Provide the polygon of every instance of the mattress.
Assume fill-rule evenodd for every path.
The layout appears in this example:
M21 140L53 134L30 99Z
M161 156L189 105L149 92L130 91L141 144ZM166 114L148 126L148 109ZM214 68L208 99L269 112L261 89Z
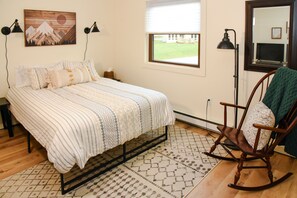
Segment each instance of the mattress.
M15 117L34 137L47 151L49 161L53 163L55 168L61 173L66 173L76 164L83 169L89 158L95 156L124 143L146 132L168 125L174 125L175 117L172 108L166 96L160 92L107 79L101 78L100 80L86 83L78 84L57 89L46 89L34 90L30 87L26 87L18 88L14 87L10 88L7 97L10 103L10 110Z

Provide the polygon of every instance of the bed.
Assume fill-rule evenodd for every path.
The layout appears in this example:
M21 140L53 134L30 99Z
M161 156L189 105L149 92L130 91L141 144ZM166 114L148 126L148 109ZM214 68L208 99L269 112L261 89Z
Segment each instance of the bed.
M174 114L170 104L166 96L160 92L104 78L97 78L99 79L53 89L44 88L40 89L34 89L30 86L16 87L10 88L8 92L7 97L10 103L10 110L15 117L24 127L47 151L49 161L52 162L57 171L63 174L69 172L75 164L82 170L90 158L96 156L120 145L124 145L128 141L138 137L146 132L170 125L173 125L175 120Z

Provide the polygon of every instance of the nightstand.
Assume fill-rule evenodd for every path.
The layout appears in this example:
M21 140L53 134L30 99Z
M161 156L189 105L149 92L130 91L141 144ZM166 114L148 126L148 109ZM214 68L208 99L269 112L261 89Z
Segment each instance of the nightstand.
M0 107L2 119L2 124L3 122L4 129L8 129L9 137L13 137L14 136L13 131L12 124L11 115L8 108L9 107L9 103L6 98L0 98Z
M104 77L107 78L115 80L121 82L121 80L120 79L116 79L113 71L105 71L104 73Z

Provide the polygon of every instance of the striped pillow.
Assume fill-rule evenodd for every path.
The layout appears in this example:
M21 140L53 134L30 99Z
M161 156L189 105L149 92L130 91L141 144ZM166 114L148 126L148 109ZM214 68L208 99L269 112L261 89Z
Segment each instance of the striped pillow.
M100 78L100 77L96 70L94 66L94 61L92 60L87 60L85 61L65 61L64 64L64 68L67 69L71 69L80 67L84 67L85 66L88 70L90 74L93 81L99 80Z
M48 71L49 83L48 88L57 89L55 88L60 88L66 86L75 85L75 84L87 82L92 81L89 71L87 68L88 67L78 67L80 68L66 69L54 70Z

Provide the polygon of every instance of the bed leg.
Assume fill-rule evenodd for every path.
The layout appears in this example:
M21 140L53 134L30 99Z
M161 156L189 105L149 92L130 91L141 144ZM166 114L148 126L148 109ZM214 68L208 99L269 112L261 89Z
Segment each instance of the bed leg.
M165 129L165 140L168 140L168 126L166 124Z
M31 151L30 138L31 136L29 132L27 134L27 141L28 149L28 153L31 153Z
M65 188L64 179L64 175L62 174L60 174L61 186L61 192L63 196L65 193Z
M126 159L126 143L124 143L123 146L123 160L125 163Z

